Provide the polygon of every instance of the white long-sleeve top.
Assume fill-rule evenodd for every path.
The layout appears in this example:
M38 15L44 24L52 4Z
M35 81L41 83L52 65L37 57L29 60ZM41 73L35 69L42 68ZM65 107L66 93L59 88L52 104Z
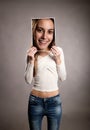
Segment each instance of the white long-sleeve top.
M43 57L42 56L38 56L37 68L37 72L34 78L33 76L33 72L34 64L28 63L26 68L25 75L25 79L28 84L29 84L33 83L31 82L34 81L33 84L33 89L40 91L44 91L48 92L57 90L59 89L58 86L58 80L60 79L62 81L66 79L66 69L65 65L64 54L62 48L58 47L58 48L60 51L60 59L61 61L60 65L57 65L54 59L52 54L51 53Z

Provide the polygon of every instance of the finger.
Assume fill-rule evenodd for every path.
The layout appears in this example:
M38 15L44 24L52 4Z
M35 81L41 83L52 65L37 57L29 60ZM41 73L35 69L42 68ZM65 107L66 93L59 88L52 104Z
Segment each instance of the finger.
M33 46L32 48L33 50L37 50L37 48Z
M36 48L32 48L30 51L29 50L27 54L30 56L33 56L37 51L37 49Z
M53 48L51 48L52 53L55 54L58 52Z
M51 51L54 57L55 55L56 57L56 52L55 51Z
M37 48L35 47L31 47L28 51L27 49L27 53L31 52L32 51L37 51Z
M60 55L60 51L58 51L52 48L51 50L54 55L55 56L59 56Z
M31 51L27 53L27 55L31 56L35 56L33 55L37 52L35 51Z
M52 46L52 47L55 51L57 48L56 46Z
M58 52L56 53L60 52L58 48L59 47L53 46L52 45L52 49L54 49L56 51Z
M61 52L58 47L54 46L51 48L57 51L55 52L59 55L61 55Z

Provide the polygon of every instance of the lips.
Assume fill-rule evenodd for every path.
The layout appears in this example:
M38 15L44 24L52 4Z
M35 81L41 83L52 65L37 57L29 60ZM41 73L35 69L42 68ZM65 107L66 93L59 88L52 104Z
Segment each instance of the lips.
M47 44L49 42L46 40L40 39L39 42L41 44Z
M37 40L37 45L39 48L40 49L47 49L49 44L50 44L50 40L46 39L41 39L41 38Z

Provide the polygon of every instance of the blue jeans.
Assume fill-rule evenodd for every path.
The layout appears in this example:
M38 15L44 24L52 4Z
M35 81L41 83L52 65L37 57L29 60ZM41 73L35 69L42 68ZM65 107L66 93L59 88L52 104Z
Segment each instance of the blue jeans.
M41 130L41 126L43 117L46 116L47 118L48 130L59 130L60 126L60 122L62 113L62 109L60 95L58 95L51 97L47 98L43 98L37 97L33 95L30 95L29 99L28 110L28 115L30 130Z

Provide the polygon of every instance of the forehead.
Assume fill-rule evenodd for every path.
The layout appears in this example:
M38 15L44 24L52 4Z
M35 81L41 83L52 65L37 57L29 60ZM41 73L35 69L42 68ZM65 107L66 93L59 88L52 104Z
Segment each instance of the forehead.
M44 28L45 29L54 29L54 24L52 20L48 19L40 19L38 22L37 26L40 27Z

